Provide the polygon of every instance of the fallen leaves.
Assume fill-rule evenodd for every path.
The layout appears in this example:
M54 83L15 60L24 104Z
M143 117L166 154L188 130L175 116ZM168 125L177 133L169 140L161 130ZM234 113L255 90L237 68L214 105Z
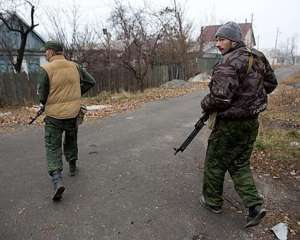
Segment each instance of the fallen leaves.
M86 115L87 120L94 119L102 118L118 112L131 111L135 109L145 103L153 101L166 99L183 95L199 90L207 88L207 83L192 83L190 84L176 88L158 88L146 89L142 94L141 92L135 93L122 92L120 93L110 95L106 93L100 94L99 96L92 98L84 99L83 103L87 105L92 104L105 104L111 106L100 111L88 111Z
M271 158L270 159L270 155L263 151L260 151L254 150L251 158L252 166L256 172L260 175L269 176L273 178L274 179L282 179L282 181L287 182L291 181L293 186L299 184L300 180L299 175L300 177L300 172L297 168L297 164L293 161L286 161L275 160Z
M198 83L192 83L176 88L173 86L170 88L157 88L147 89L142 93L130 93L123 91L120 93L113 94L104 92L93 98L83 98L82 103L86 105L106 105L106 107L98 110L88 111L84 119L88 121L90 120L103 118L119 112L131 111L147 102L165 99L167 98L174 97L190 93L194 91L205 89L207 88L207 83L196 82ZM35 115L38 110L38 106L33 106L31 107L12 107L0 108L0 133L14 131L23 127L27 127L29 122ZM35 121L33 125L43 125L44 114Z

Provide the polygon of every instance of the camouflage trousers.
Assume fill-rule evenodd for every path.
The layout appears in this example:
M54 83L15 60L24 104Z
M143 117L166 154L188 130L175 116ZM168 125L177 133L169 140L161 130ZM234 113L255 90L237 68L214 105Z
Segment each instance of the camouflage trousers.
M250 168L250 159L254 143L257 137L259 124L257 119L230 120L226 119L218 119L216 124L209 138L204 169L203 192L204 197L207 203L213 206L222 206L223 202L222 193L223 195L223 186L225 174L228 171L234 183L235 189L243 201L244 205L248 208L263 203L263 199L259 195L255 186Z
M48 173L51 175L54 171L58 170L62 171L63 167L62 154L64 153L66 161L76 161L78 158L77 135L78 129L76 121L76 118L70 119L56 119L49 117L45 117L45 140L46 156L48 167ZM64 140L62 144L63 132L64 134Z

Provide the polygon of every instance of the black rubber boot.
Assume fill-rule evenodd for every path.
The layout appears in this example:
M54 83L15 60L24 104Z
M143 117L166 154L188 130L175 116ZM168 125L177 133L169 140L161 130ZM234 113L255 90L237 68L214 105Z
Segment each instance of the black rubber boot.
M76 175L78 170L76 165L76 161L69 161L69 176L75 176Z
M65 190L65 187L63 186L62 179L62 175L60 171L55 171L51 174L52 178L53 186L54 190L52 198L53 201L58 201L62 199L62 195Z
M247 224L245 225L246 229L247 227L251 227L257 225L261 222L262 218L265 217L266 213L266 210L259 205L248 208L250 209L249 210L249 214L247 218Z

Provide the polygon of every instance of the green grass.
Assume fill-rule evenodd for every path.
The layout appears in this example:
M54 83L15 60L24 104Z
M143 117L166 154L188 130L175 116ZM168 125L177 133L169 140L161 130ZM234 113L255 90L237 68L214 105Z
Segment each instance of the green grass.
M259 136L256 140L255 145L255 149L259 150L260 151L264 151L266 148L266 146L262 138L260 137Z
M300 113L299 109L300 105L300 89L290 87L285 84L300 82L300 71L298 73L286 79L284 82L280 83L275 94L269 96L269 100L268 111L265 111L260 117L260 133L255 144L255 149L259 151L264 151L271 160L278 160L287 163L287 167L290 161L300 163L300 131L299 127L300 121Z
M299 161L300 157L300 146L296 143L300 144L300 134L299 130L271 129L265 129L265 131L259 135L257 139L255 144L255 148L260 151L264 151L274 160L286 160Z

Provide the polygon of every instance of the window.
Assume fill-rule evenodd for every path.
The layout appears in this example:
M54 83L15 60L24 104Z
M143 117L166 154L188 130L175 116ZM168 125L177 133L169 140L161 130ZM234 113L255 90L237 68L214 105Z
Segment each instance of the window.
M39 70L40 63L40 59L39 57L29 56L27 57L26 58L27 64L29 73L36 72Z
M7 64L4 59L0 59L0 72L2 73L7 71Z

